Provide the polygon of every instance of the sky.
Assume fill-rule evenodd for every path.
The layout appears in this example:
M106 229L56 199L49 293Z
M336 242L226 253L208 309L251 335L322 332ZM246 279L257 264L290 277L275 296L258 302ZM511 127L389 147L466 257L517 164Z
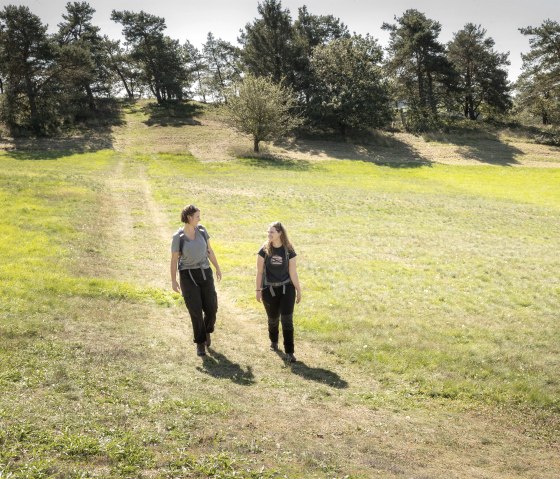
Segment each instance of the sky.
M384 22L395 23L395 16L399 17L406 9L414 8L422 12L429 18L440 22L442 28L439 40L445 44L467 23L480 24L494 40L496 52L510 52L509 78L513 81L518 77L522 65L521 54L529 50L529 39L518 31L519 27L538 26L546 19L560 21L560 0L419 0L413 1L403 0L380 1L376 0L282 0L282 6L290 11L293 19L297 18L298 8L306 4L309 13L320 15L332 14L346 24L350 31L364 35L369 33L385 47L390 36L380 28ZM240 29L258 17L257 0L89 0L90 5L95 8L94 23L100 27L102 33L114 39L122 38L120 25L110 20L111 10L143 11L165 18L167 27L166 34L182 43L187 39L199 48L210 31L216 37L236 44ZM62 18L67 0L0 0L0 7L10 4L27 6L49 26L49 31L53 32Z

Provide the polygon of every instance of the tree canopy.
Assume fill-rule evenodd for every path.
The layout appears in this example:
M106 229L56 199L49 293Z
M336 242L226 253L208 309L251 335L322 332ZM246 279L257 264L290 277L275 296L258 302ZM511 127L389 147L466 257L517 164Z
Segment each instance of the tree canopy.
M256 17L241 29L237 44L229 43L210 32L201 46L195 46L187 39L178 40L166 35L166 19L143 11L113 10L111 19L122 26L124 41L109 39L93 21L95 10L88 1L68 2L56 32L50 34L39 18L26 7L9 5L0 10L0 119L15 132L26 130L44 134L97 114L97 109L106 99L152 97L160 103L193 99L216 103L227 103L233 86L246 77L262 77L289 90L307 124L338 129L343 133L349 128L384 127L391 121L395 107L400 110L405 128L412 130L438 128L458 114L472 120L510 113L512 105L511 86L508 79L509 54L496 51L494 41L482 26L468 23L445 45L439 40L441 24L415 9L409 9L380 26L389 33L389 45L383 50L372 36L351 34L348 26L334 15L315 15L303 4L294 18L279 0L259 0ZM560 24L546 19L540 26L520 28L520 33L529 37L530 51L523 56L523 71L515 86L517 109L540 117L544 124L560 124Z
M547 19L540 26L520 28L520 32L529 37L530 51L523 56L523 70L517 83L517 88L519 92L519 102L521 106L527 108L534 114L540 117L543 124L560 124L560 23Z
M301 118L294 113L297 103L291 90L265 77L257 77L249 74L238 84L232 90L228 97L228 102L225 111L233 127L242 132L252 136L254 151L259 153L259 145L261 141L269 141L282 137L301 124Z
M315 96L312 101L318 114L325 123L334 125L344 134L348 128L379 127L384 125L391 119L389 92L383 77L381 62L383 54L382 49L373 38L356 36L348 38L338 38L325 45L318 45L313 51L311 63L315 84Z
M479 25L468 23L465 27L454 35L453 39L448 45L448 56L457 74L457 85L459 102L465 117L475 121L481 113L481 107L492 108L499 112L505 112L511 107L510 88L505 67L509 65L508 54L495 52L493 48L495 43L493 39L486 36L486 30Z
M282 9L281 0L266 0L258 4L258 12L261 17L246 25L238 40L242 47L242 59L248 72L257 76L268 76L276 82L288 81L289 85L293 83L293 62L295 51L291 16L289 10Z

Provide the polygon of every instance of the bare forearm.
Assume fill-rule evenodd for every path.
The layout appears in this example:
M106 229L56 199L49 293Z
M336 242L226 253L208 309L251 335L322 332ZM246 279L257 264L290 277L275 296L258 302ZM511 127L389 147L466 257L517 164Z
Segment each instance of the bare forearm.
M217 271L221 269L220 268L215 254L211 249L208 253L208 258L211 263Z
M298 276L296 272L290 272L290 277L291 281L294 286L296 290L301 291L301 289Z
M177 266L178 262L177 258L172 257L171 259L170 266L170 273L172 282L177 280Z

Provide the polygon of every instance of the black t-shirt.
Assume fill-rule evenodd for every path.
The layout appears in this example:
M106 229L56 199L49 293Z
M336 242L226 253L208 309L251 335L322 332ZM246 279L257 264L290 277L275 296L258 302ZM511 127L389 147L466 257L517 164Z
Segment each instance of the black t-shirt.
M296 252L290 249L288 256L288 260L286 260L286 251L284 246L277 248L272 248L271 256L267 256L263 246L259 251L258 254L265 259L265 272L267 283L280 283L290 279L289 272L289 259L290 259L296 256Z

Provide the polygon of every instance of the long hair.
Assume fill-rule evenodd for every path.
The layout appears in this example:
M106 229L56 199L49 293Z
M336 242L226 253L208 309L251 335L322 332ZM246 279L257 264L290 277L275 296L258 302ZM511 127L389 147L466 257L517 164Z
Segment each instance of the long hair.
M282 244L288 252L293 252L293 247L288 237L286 229L281 222L277 221L278 222L271 223L270 226L275 228L277 232L281 233L280 237ZM273 245L272 247L272 242L267 240L264 246L264 249L267 256L271 256Z

